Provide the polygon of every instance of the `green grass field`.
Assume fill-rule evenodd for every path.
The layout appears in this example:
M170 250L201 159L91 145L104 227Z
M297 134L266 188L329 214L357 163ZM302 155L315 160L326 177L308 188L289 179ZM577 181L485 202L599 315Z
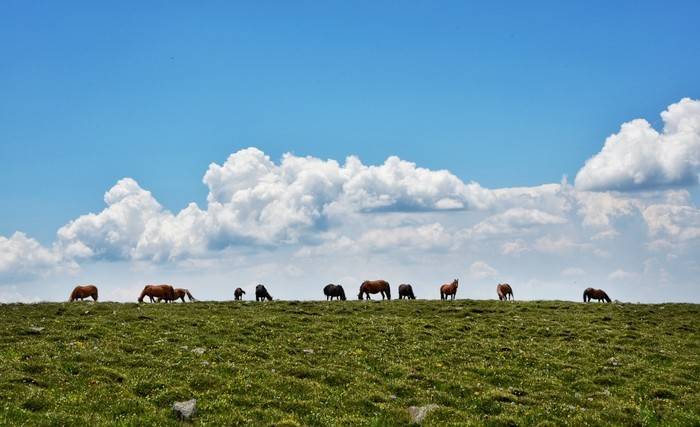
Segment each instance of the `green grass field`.
M434 404L440 406L426 417L422 425L700 425L700 305L683 304L647 305L477 301L451 301L212 303L171 304L57 303L0 306L0 423L7 425L178 425L171 408L172 402L196 398L198 411L192 422L215 425L408 425L408 406Z

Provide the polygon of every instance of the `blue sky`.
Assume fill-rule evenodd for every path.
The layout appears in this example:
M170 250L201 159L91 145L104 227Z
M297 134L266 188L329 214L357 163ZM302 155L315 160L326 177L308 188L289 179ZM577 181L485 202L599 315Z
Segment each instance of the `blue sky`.
M9 1L0 4L0 186L4 209L0 210L0 236L22 231L48 248L56 239L56 231L71 220L104 209L103 194L127 176L152 193L165 208L176 213L193 201L204 208L209 190L201 180L210 163L223 164L230 154L254 146L278 163L284 153L343 161L349 155L357 155L365 165L380 165L392 155L431 170L447 169L466 184L472 181L491 189L558 183L565 174L571 182L587 160L600 152L606 137L619 131L621 123L645 117L659 132L664 124L658 113L685 97L700 98L700 30L698 2L558 2L471 4L464 2L281 2L237 4L212 2L204 6L188 2L98 4L87 2L45 4ZM697 200L695 186L689 186L690 200Z

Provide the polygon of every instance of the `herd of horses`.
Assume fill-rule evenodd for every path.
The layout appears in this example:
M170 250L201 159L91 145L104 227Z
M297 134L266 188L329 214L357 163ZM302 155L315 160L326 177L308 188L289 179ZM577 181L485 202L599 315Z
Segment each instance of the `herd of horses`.
M147 296L152 303L164 301L169 302L176 302L179 298L184 304L186 296L190 301L196 301L188 289L178 288L165 284L159 285L146 285L138 298L138 302L142 303ZM359 300L370 300L370 294L381 294L382 299L391 300L391 291L390 284L384 280L367 280L360 285L358 296ZM93 285L80 285L75 287L70 296L70 302L91 297L94 301L98 301L98 288ZM344 301L347 299L342 285L329 284L322 289L327 301L335 299ZM445 283L439 287L441 300L455 299L459 284L459 280L455 279L450 283ZM583 294L583 302L589 302L593 300L612 302L606 292L600 289L586 288ZM514 301L513 291L509 283L497 284L496 291L500 301ZM401 284L398 288L399 299L416 299L412 286L408 284ZM264 285L258 284L255 290L256 301L273 301L272 297ZM242 300L245 291L240 287L235 289L234 296L235 300Z

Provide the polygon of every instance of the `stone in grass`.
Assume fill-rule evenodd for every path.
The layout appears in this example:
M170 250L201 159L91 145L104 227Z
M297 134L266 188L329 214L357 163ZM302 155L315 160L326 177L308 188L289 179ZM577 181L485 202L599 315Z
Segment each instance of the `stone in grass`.
M607 360L608 365L615 366L615 367L620 365L620 361L613 357L612 357Z
M176 402L172 405L172 409L180 420L190 420L196 412L196 399L191 399L191 400L180 402Z
M202 355L205 353L206 349L201 347L198 347L191 350L192 352L198 355Z
M432 411L440 407L439 405L433 404L422 406L412 406L408 408L408 410L411 420L411 422L417 424L421 424L427 415Z

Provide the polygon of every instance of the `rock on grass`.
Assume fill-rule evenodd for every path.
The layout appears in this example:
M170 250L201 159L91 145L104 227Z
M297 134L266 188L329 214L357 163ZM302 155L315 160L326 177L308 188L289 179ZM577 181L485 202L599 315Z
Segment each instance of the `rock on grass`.
M411 420L411 422L417 424L421 424L425 418L430 412L439 407L439 405L433 404L422 406L412 406L408 408L408 410Z
M191 399L191 400L180 402L175 402L172 407L172 409L180 420L190 420L196 412L196 399Z

